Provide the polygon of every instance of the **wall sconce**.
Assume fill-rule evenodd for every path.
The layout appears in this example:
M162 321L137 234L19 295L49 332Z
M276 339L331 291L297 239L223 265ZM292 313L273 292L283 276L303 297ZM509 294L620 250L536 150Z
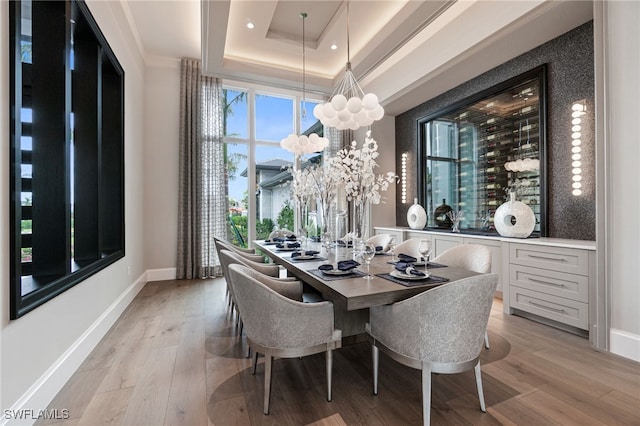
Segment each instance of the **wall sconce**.
M407 199L407 165L408 153L404 152L401 156L401 203L406 205Z
M581 146L582 118L586 113L586 100L581 100L573 103L572 108L571 130L572 146L572 161L571 165L572 169L572 193L574 196L578 196L582 194L582 165Z

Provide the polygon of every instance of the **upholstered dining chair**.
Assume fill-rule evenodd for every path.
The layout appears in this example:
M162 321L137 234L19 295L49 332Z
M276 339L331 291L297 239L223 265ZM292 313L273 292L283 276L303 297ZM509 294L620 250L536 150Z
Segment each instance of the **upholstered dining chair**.
M421 240L420 238L410 238L396 245L394 251L396 255L400 254L404 254L415 257L416 259L420 260L422 256L418 248L420 244Z
M303 303L286 297L275 291L256 278L258 273L243 265L231 264L229 270L231 285L244 320L248 344L254 350L254 374L258 352L265 355L264 406L264 414L269 414L272 374L272 363L274 358L295 358L325 352L326 360L327 400L332 401L332 351L341 347L341 330L334 329L334 321L333 304L327 301L316 303Z
M484 274L491 272L491 250L486 246L475 244L464 244L450 248L432 260L433 262L442 264L453 267L457 267ZM484 344L487 349L490 348L488 334L485 333L485 337Z
M244 248L239 247L235 245L228 241L215 237L214 238L214 242L219 256L219 250L224 249L235 252L241 255L246 258L255 262L260 262L265 263L265 258L261 255L257 254L254 249Z
M370 321L367 328L372 344L373 374L373 393L378 394L379 349L396 361L402 364L422 371L423 421L425 425L430 425L431 393L431 373L452 374L474 369L477 389L481 410L486 413L479 358L498 279L497 274L486 274L471 277L445 284L402 301L389 305L370 307Z
M293 277L278 278L278 266L274 264L266 264L254 262L245 258L238 253L223 249L219 253L223 275L226 281L229 292L229 297L231 301L231 315L235 310L235 321L239 328L239 335L242 335L244 324L240 310L237 305L236 298L231 287L228 271L230 265L235 263L241 264L254 270L265 276L264 283L276 291L295 300L303 301L303 290L302 283Z
M393 235L384 233L382 234L378 234L371 237L365 241L366 244L370 244L376 247L381 247L383 252L387 251L392 240L393 240Z

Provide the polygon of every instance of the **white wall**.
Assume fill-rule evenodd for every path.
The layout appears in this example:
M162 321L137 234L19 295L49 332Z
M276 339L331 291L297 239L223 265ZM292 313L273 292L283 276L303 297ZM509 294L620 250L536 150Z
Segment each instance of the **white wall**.
M149 62L146 74L145 107L145 144L144 151L145 171L144 178L145 238L144 251L146 268L152 270L176 268L177 262L178 183L179 155L179 107L180 85L180 61L176 59L156 59Z
M377 141L380 155L377 160L379 167L376 172L379 174L392 171L399 175L399 171L395 170L396 164L395 135L395 117L386 116L381 120L372 124L372 137ZM381 194L383 197L383 202L377 205L371 206L371 226L385 226L392 227L396 225L395 205L396 193L399 189L399 184L392 184L387 191ZM364 140L364 134L358 141ZM372 228L369 235L373 235Z
M608 238L609 253L605 253L608 264L605 279L609 280L611 302L610 307L610 350L614 353L640 361L640 253L640 176L637 169L640 162L640 108L638 102L640 98L640 31L638 27L640 20L640 3L635 1L605 2L604 15L604 97L606 129L604 139L605 149L608 153L607 167L609 172L605 178L606 186L600 189L607 191L608 201L606 208L607 218L600 218L598 226Z
M8 261L9 223L9 199L5 189L1 211L0 232L2 239L0 271L3 285L0 294L1 385L0 404L1 410L12 408L43 409L84 359L139 289L142 281L134 278L144 276L143 241L143 159L144 65L119 3L115 2L89 1L88 6L125 70L125 210L126 231L125 246L127 256L17 320L9 321L8 283L10 274ZM0 82L0 132L3 136L0 154L0 187L9 188L9 133L8 18L8 2L0 2L0 57L5 58L1 61Z

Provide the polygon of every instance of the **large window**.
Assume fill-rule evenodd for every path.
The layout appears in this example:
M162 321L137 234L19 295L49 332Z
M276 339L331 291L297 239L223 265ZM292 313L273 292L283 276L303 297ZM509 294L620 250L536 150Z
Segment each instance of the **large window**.
M47 301L118 259L124 256L124 218L123 99L124 73L84 3L77 1L32 2L24 0L10 3L11 85L11 318L15 319Z
M291 176L288 170L296 160L292 154L280 147L280 140L286 137L293 132L303 132L317 123L311 111L320 100L306 100L303 105L300 98L294 93L283 91L266 90L262 88L233 86L225 86L225 127L226 159L228 166L228 197L229 195L231 237L236 244L247 245L253 239L266 238L273 229L284 228L294 231L294 204L291 198L290 188Z

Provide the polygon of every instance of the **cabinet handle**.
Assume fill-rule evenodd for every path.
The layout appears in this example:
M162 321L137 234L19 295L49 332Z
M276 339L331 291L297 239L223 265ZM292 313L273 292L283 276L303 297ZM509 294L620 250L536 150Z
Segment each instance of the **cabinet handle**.
M564 314L565 312L565 310L551 307L536 303L529 300L528 303L534 306L552 311Z
M539 283L547 285L549 285L557 287L565 287L564 284L560 284L537 279L529 277L528 276L528 280L535 283Z
M564 262L567 260L563 258L539 255L529 254L528 256L532 258L538 259L551 260L555 261Z

